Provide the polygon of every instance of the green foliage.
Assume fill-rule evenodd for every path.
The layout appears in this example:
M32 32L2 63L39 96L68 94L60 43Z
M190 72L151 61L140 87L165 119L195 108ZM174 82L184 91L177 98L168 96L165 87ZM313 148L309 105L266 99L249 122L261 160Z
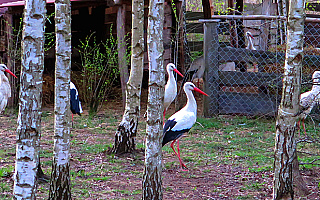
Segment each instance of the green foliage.
M0 168L0 177L5 177L10 176L11 172L12 174L14 170L14 167L12 166L6 166L8 167L4 167Z
M119 73L118 66L118 61L117 42L113 36L110 29L110 37L104 42L98 43L92 33L84 41L80 41L81 44L79 45L78 50L80 54L83 68L82 71L82 87L81 89L82 93L83 101L88 104L89 108L89 114L94 115L98 110L98 108L101 104L107 97L110 92L114 82L117 77Z

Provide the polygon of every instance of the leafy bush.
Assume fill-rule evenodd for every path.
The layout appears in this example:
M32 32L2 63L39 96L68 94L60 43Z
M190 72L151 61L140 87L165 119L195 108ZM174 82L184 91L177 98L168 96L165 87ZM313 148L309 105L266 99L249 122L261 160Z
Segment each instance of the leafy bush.
M82 99L89 107L89 114L92 115L96 113L98 109L101 104L107 97L111 89L113 84L119 73L118 65L118 61L117 42L111 34L109 38L104 42L98 43L92 33L90 36L86 37L85 41L80 41L79 50L78 48L80 54L82 67L82 89Z

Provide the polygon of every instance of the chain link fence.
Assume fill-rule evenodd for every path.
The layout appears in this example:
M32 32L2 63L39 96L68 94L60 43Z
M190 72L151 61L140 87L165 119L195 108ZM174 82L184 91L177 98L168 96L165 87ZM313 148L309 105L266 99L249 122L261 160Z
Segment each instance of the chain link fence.
M216 114L258 115L275 116L281 99L282 87L282 78L284 70L284 66L286 46L286 25L285 20L275 19L253 19L248 20L238 19L222 19L216 23L215 28L208 30L213 30L217 33L211 33L212 40L204 44L203 48L207 49L209 60L210 71L212 67L216 68L211 72L208 72L208 82L216 82L207 84L207 91L211 97L208 109L215 107L212 112ZM304 44L304 53L305 55L302 70L302 82L305 83L311 80L312 72L319 70L320 62L320 24L311 20L311 22L306 21L305 25ZM303 84L301 90L303 92L310 90L312 86L311 84ZM203 66L204 64L203 56L195 61L202 60ZM194 78L200 77L193 74ZM202 70L198 70L196 73ZM190 70L193 66L191 65Z

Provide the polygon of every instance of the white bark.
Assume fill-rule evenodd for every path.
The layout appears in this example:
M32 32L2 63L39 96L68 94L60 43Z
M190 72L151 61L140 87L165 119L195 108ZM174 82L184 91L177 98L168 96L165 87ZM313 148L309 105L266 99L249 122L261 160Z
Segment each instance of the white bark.
M287 45L285 67L283 82L283 87L282 98L278 113L276 128L275 160L274 163L274 182L273 199L293 199L294 195L293 186L293 162L296 156L296 144L294 135L297 129L297 124L298 116L296 116L299 110L299 102L301 79L300 81L303 56L303 45L304 23L305 16L304 1L302 0L292 0L289 4L287 38Z
M134 138L136 135L140 110L140 106L141 88L143 75L144 57L144 0L133 0L132 3L132 46L131 67L129 81L128 79L126 90L126 102L125 111L121 122L115 135L115 142L112 152L118 154L130 152L135 150Z
M55 83L55 118L54 155L53 159L49 199L54 199L58 200L63 199L71 199L69 166L70 156L70 81L71 59L71 7L70 0L55 0L55 13L56 47Z
M147 200L156 199L162 199L162 184L161 180L162 162L162 154L161 150L162 146L163 126L163 104L164 94L165 78L163 62L163 53L164 49L163 44L163 32L164 10L164 0L151 0L149 5L148 28L148 34L147 38L149 62L149 89L147 115L147 132L145 158L145 166L143 186L143 199Z
M44 29L46 9L45 10L46 0L26 0L25 4L22 41L22 61L20 93L20 101L18 121L16 148L16 158L14 180L14 199L35 199L37 188L36 177L37 169L39 162L39 151L41 116L41 107L42 103L41 99L42 87L42 78L44 63Z

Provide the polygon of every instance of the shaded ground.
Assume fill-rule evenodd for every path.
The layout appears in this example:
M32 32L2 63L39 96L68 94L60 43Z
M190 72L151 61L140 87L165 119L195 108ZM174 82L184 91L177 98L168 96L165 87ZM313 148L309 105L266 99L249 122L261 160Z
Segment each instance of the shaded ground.
M197 123L187 136L183 138L180 143L182 157L185 163L189 168L189 172L180 171L179 162L168 145L163 148L163 191L164 199L272 199L272 181L273 147L274 133L270 130L274 128L272 120L265 122L263 129L254 121L245 121L246 128L240 122L247 119L229 117L221 118L201 121L201 125ZM95 117L90 119L86 113L81 117L75 117L75 126L71 132L72 139L71 152L71 174L73 199L141 199L142 191L142 182L144 166L144 158L145 120L142 116L146 107L142 108L141 122L138 136L136 140L137 146L141 151L133 155L118 157L107 155L106 151L113 145L113 135L122 116L122 109L120 101L116 100L112 102L108 102L103 110ZM16 114L8 113L0 118L0 199L11 199L12 188L13 184L12 175L14 170L15 148ZM53 144L53 107L47 107L43 111L41 160L45 174L50 175ZM313 167L303 168L302 173L308 184L310 191L310 195L304 199L320 199L318 184L320 179L319 168ZM47 199L49 185L41 182L38 193L39 199ZM168 115L175 111L169 110ZM244 146L238 146L241 141ZM264 156L257 157L259 153Z

